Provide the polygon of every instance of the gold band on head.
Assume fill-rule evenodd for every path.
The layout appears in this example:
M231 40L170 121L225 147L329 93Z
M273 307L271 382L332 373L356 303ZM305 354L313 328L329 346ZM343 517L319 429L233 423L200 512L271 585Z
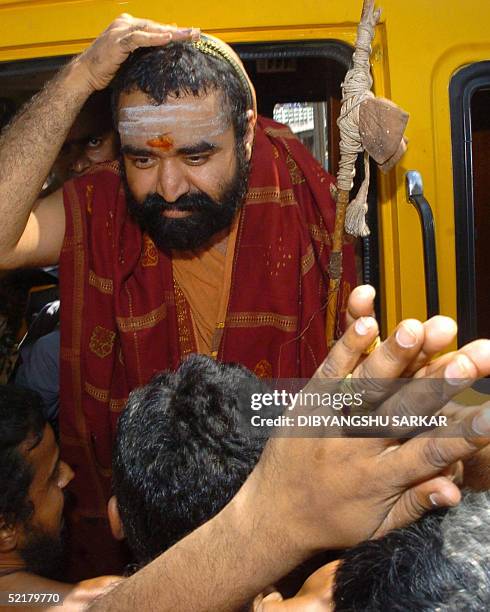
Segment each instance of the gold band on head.
M238 56L229 45L219 39L209 35L201 33L199 40L191 42L194 46L203 53L225 61L230 65L239 79L247 93L247 107L256 113L256 104L255 91L242 63Z

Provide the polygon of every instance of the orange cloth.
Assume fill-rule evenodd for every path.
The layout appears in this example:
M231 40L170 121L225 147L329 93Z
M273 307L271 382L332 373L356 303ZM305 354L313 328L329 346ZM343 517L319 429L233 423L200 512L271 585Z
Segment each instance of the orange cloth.
M172 252L172 266L174 278L184 295L190 307L194 334L199 353L216 356L218 343L215 335L220 335L220 331L224 326L229 297L237 231L239 222L238 214L227 237L204 250L180 253Z

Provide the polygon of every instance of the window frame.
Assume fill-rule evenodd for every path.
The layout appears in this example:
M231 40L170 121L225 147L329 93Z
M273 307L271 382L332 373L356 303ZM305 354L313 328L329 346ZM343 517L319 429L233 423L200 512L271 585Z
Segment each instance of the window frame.
M449 87L452 146L454 206L457 301L458 335L458 347L475 339L478 335L477 326L474 208L471 100L473 96L479 89L490 88L490 61L480 61L461 68L451 79Z

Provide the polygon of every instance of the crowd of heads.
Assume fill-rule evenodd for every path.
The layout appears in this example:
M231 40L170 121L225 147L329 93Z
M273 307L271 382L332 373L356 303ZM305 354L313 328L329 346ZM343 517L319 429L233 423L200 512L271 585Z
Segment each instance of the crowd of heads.
M114 531L124 535L134 556L136 568L143 566L218 513L238 491L260 458L266 439L251 436L243 426L243 415L252 393L264 392L265 384L242 366L218 363L205 356L193 355L184 362L177 371L158 374L145 386L133 391L119 421L113 461L113 501L109 514ZM378 612L382 610L413 612L460 611L478 612L490 607L490 493L466 493L461 504L454 508L432 512L412 525L392 532L379 539L367 541L345 552L336 573L333 599L337 612ZM0 387L0 554L17 551L29 571L51 577L59 575L62 565L62 492L72 475L68 467L59 461L58 450L51 428L45 423L37 396L29 391L11 386Z

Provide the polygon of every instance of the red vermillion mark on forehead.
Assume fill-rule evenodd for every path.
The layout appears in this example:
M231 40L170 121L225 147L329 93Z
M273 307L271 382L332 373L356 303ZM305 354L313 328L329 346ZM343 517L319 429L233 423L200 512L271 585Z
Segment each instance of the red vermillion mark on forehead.
M163 135L159 135L158 137L148 140L146 144L151 147L162 149L163 151L167 152L171 150L173 146L173 140L169 136Z

